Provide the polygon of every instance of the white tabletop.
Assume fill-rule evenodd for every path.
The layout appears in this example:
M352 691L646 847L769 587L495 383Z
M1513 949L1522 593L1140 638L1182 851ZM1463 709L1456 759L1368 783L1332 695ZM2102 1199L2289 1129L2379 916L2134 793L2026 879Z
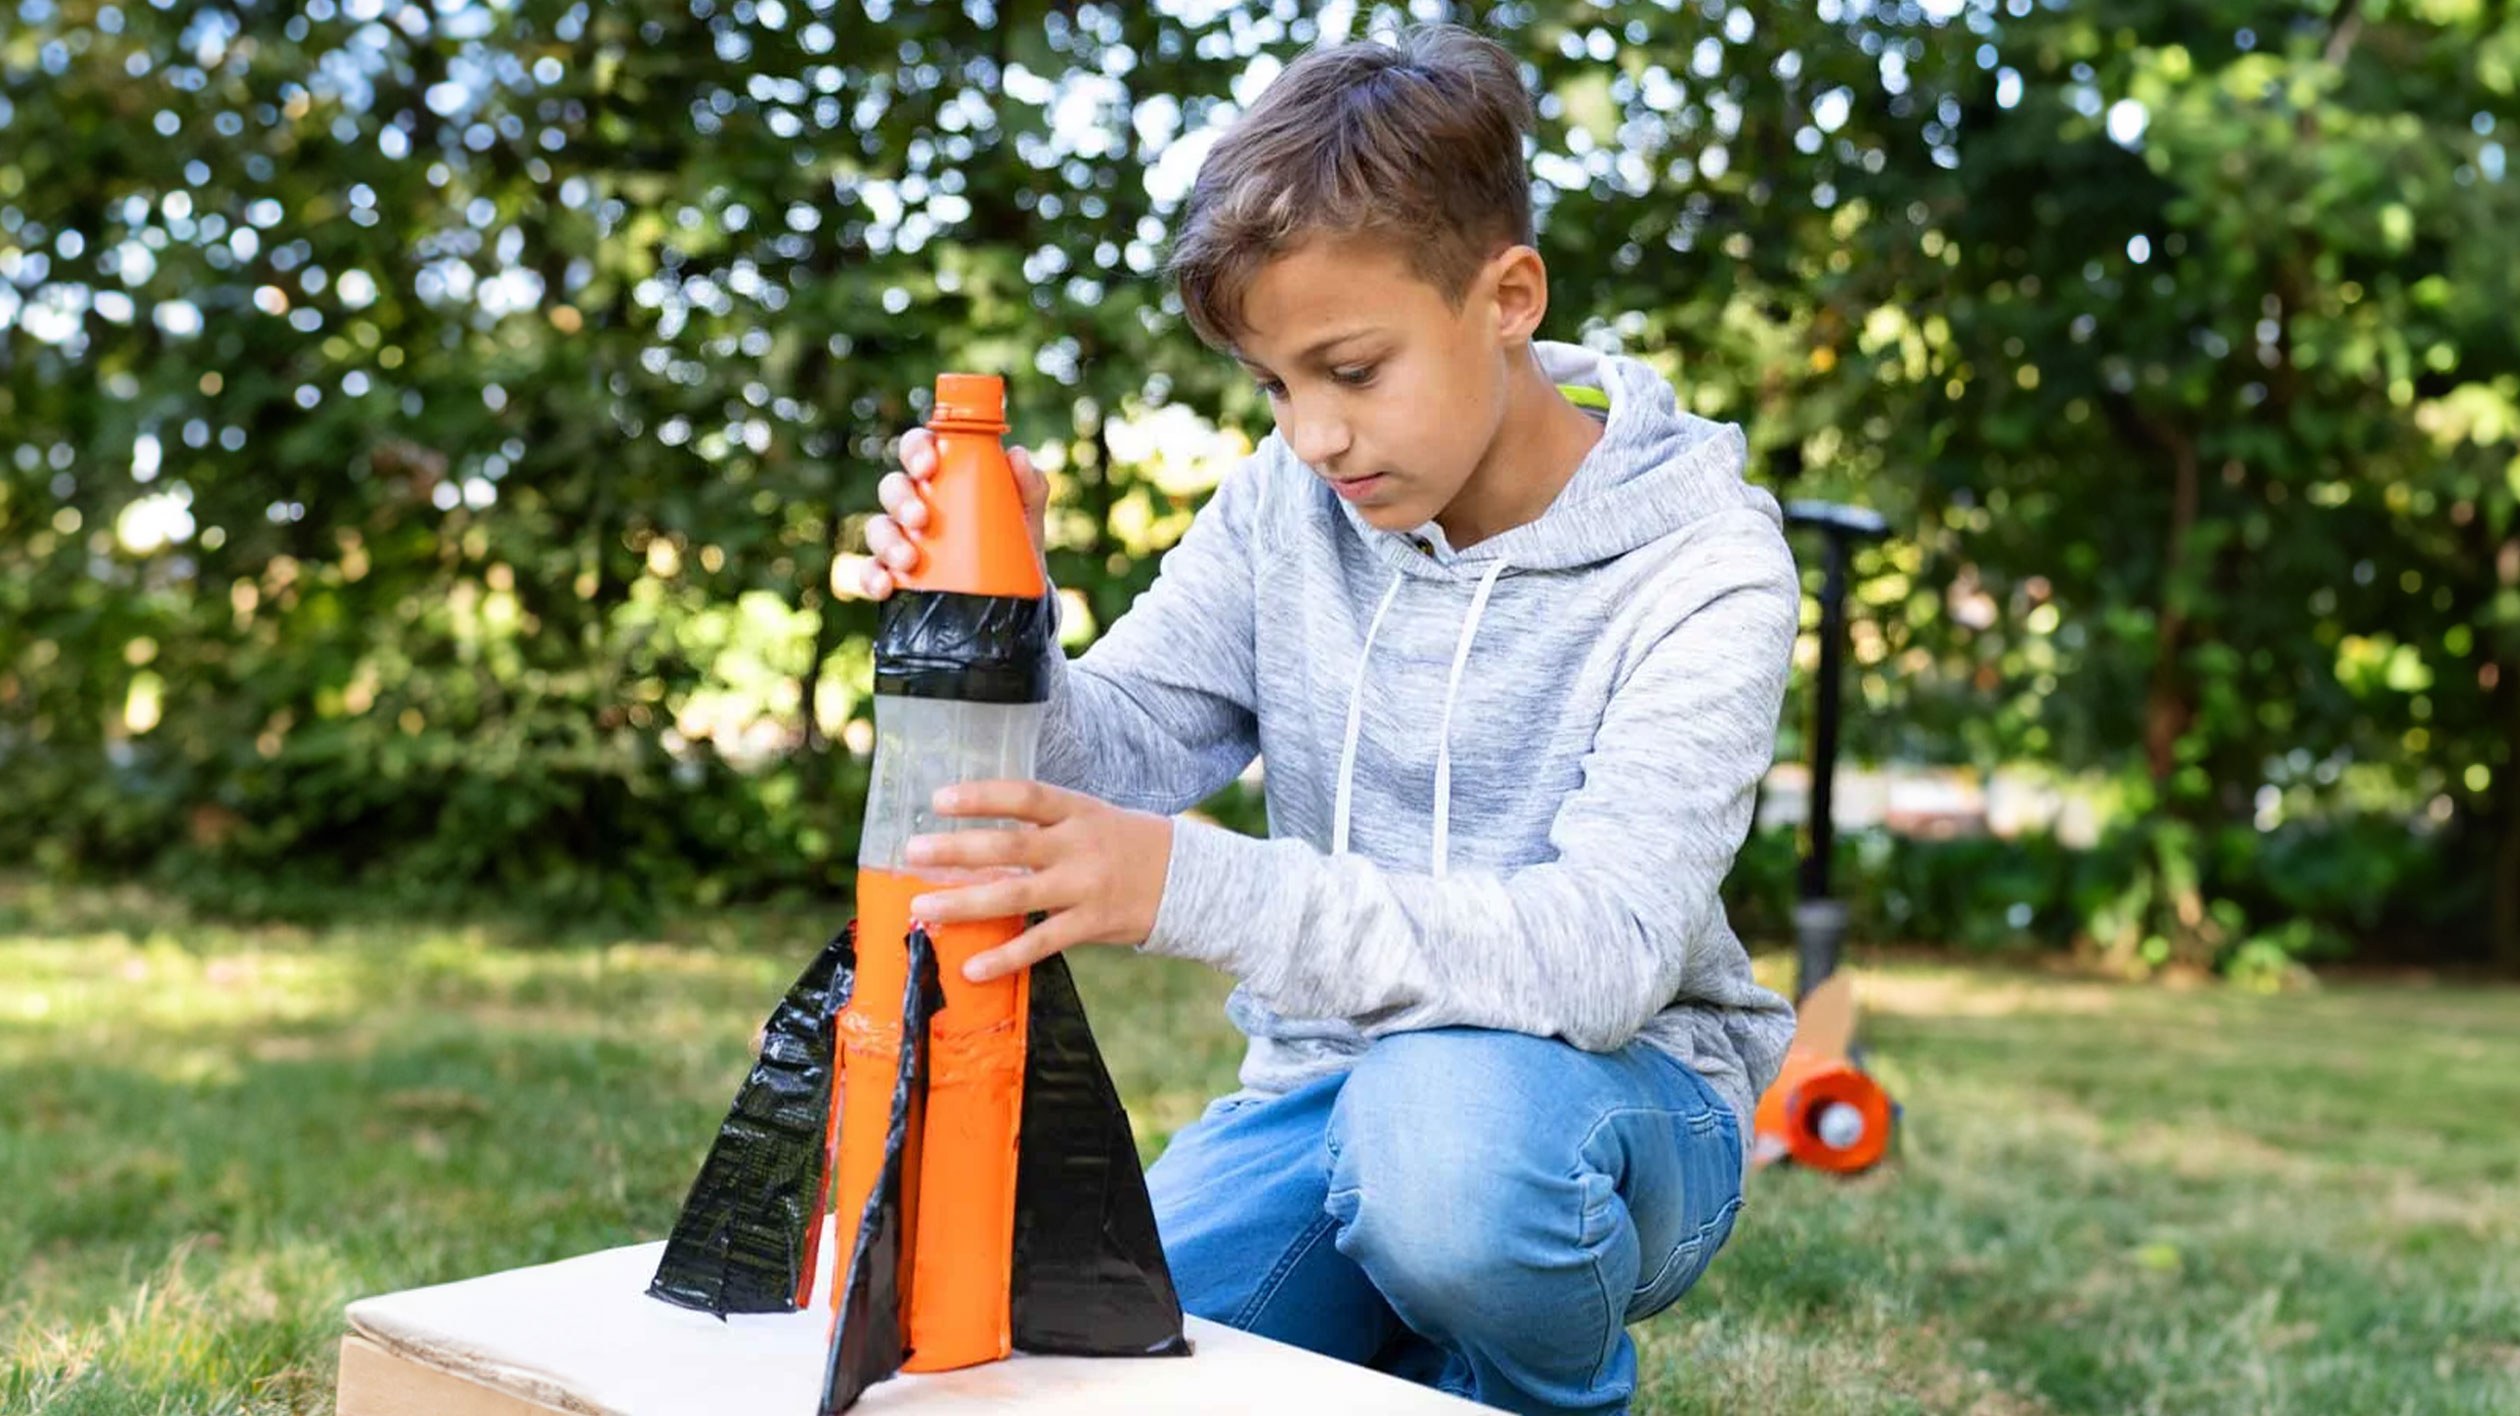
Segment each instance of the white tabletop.
M352 1302L346 1313L353 1331L389 1352L517 1397L597 1416L814 1416L825 1364L829 1311L821 1299L803 1313L715 1317L653 1299L645 1293L664 1245L652 1243ZM1184 1325L1196 1349L1189 1358L1068 1358L1025 1355L949 1373L897 1376L870 1389L855 1409L869 1413L1143 1412L1463 1414L1485 1409L1414 1384L1192 1317ZM820 1278L827 1294L830 1264Z

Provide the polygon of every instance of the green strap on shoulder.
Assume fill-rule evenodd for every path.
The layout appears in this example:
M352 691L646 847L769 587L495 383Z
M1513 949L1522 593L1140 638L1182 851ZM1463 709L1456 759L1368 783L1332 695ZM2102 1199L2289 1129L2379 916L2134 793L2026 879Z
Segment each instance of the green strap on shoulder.
M1587 386L1560 384L1557 389L1576 407L1606 412L1611 408L1611 399L1605 390Z

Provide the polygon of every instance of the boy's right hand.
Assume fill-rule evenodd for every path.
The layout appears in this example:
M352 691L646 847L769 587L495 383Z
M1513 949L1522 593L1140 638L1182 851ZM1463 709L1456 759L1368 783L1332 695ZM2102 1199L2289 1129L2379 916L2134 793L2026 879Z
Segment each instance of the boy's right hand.
M919 426L902 435L900 449L903 470L888 474L879 485L879 498L884 510L866 524L866 543L871 558L862 571L861 588L870 599L885 600L898 585L897 576L915 570L921 556L919 541L930 515L922 491L939 466L931 430ZM1041 553L1048 482L1024 448L1008 447L1008 459L1014 471L1034 552Z

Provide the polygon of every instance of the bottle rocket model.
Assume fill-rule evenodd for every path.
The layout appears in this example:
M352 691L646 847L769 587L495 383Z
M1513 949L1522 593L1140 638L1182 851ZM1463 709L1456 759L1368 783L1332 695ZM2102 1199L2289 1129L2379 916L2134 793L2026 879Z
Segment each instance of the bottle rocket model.
M936 1372L1004 1358L1013 1350L1108 1357L1188 1354L1129 1127L1062 958L977 985L961 978L962 964L1022 932L1022 917L931 925L912 917L910 900L965 878L906 867L911 836L1005 823L935 816L934 792L961 781L1031 777L1052 645L1047 589L1004 447L1004 383L992 375L939 376L931 417L939 468L924 491L930 518L916 540L921 557L883 607L875 649L875 761L857 867L858 918L806 970L766 1025L764 1046L686 1200L650 1293L715 1313L797 1310L811 1301L825 1202L836 1188L832 1343L820 1416L833 1416L894 1371Z

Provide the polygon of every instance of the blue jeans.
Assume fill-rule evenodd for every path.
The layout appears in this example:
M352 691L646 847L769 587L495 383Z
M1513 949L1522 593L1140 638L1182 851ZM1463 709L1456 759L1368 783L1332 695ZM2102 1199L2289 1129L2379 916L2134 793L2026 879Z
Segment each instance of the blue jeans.
M1379 1039L1350 1070L1275 1097L1228 1095L1177 1136L1146 1176L1171 1272L1187 1312L1317 1352L1381 1368L1500 1408L1536 1412L1623 1412L1636 1384L1636 1351L1624 1327L1665 1308L1690 1287L1729 1235L1741 1200L1742 1139L1732 1109L1687 1066L1641 1043L1604 1055L1524 1034L1452 1027Z

